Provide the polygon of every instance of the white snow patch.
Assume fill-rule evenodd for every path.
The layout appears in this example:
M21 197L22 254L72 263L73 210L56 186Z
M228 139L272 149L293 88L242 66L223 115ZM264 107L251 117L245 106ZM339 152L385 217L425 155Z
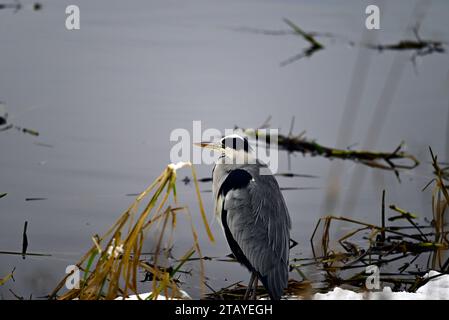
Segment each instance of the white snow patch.
M318 293L312 296L312 300L449 300L449 274L440 275L440 273L436 271L431 271L424 276L426 278L432 278L423 286L418 289L415 293L405 292L393 292L390 287L384 287L382 291L370 291L359 293L337 287L332 290L324 294ZM180 290L181 297L173 300L184 299L192 299L185 291ZM301 300L303 297L293 296L286 296L282 299L295 300ZM151 295L151 292L139 294L140 299L145 300ZM123 300L139 300L137 295L132 295ZM168 300L164 295L158 295L157 300ZM122 300L122 296L115 299L118 300Z
M181 290L179 290L180 296L179 298L175 298L167 297L163 295L158 295L156 299L157 300L180 300L180 299L184 300L188 299L192 299L185 291ZM131 295L124 299L121 297L116 298L115 300L140 300L145 300L149 298L152 293L148 292L149 293L141 293L137 295Z
M436 271L431 271L425 275L425 278L438 276L438 277L431 279L423 286L418 289L416 293L404 292L393 292L390 287L385 287L382 291L376 292L371 292L357 293L353 291L339 288L338 287L331 291L323 294L318 293L313 296L313 300L394 300L449 300L449 274L441 275Z

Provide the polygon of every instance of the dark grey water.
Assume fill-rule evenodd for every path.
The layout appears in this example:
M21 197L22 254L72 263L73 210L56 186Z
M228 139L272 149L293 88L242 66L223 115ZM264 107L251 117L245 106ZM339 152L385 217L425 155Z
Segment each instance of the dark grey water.
M294 35L274 36L235 31L235 28L288 29L282 20L285 16L307 30L334 33L359 42L363 36L366 1L242 1L77 1L43 1L43 11L22 10L15 14L8 10L0 10L0 100L6 101L11 123L40 131L40 137L35 137L12 130L0 132L0 193L8 193L0 202L0 250L21 251L23 221L28 220L29 252L51 252L52 257L27 257L0 255L0 278L16 267L15 280L0 288L0 297L11 298L10 288L20 295L37 297L47 294L64 274L66 266L75 262L91 244L91 235L105 231L133 200L125 194L142 191L169 163L170 133L175 128L192 129L192 120L201 120L204 128L256 127L273 114L272 125L287 133L292 115L296 117L296 132L306 130L308 136L325 145L344 148L355 143L363 148L373 120L381 119L374 127L378 137L369 148L391 151L404 139L408 151L421 159L422 165L412 172L402 174L402 184L389 172L381 172L352 163L346 163L340 169L339 201L330 213L324 210L331 161L297 156L292 158L292 172L319 175L320 179L279 179L280 185L288 187L319 187L315 190L288 191L284 193L293 221L292 237L299 242L291 256L309 256L309 238L318 217L329 213L346 214L376 222L379 216L381 190L386 188L388 201L430 217L430 194L419 191L431 177L428 150L429 145L444 159L448 160L447 127L449 96L449 54L434 54L418 59L415 72L409 53L379 52L350 46L341 40L321 39L327 48L310 57L281 68L280 62L300 52L308 44ZM414 37L408 28L415 1L384 2L381 6L381 31L372 31L380 44ZM449 41L449 3L441 0L431 2L420 28L422 38ZM366 75L366 86L356 107L357 115L349 124L343 117L355 63L359 53L369 63L366 73L356 75L362 79ZM206 271L211 286L218 288L249 277L238 264L207 262ZM218 224L212 223L217 244L209 244L198 220L204 255L225 256L229 251ZM395 59L401 63L392 100L380 114L376 108ZM81 31L65 30L65 6L78 4L81 11ZM176 251L183 252L183 244L190 241L189 225L178 227ZM180 202L194 207L193 186L179 186ZM342 120L345 127L353 126L352 133L344 145L336 145ZM203 193L207 213L213 219L211 193ZM197 297L198 286L194 278L183 287ZM355 171L366 175L355 188L350 179ZM199 177L209 176L212 167L198 166ZM281 154L281 172L287 169L286 154ZM44 197L48 200L25 202L27 197ZM356 200L350 195L359 190ZM50 144L50 148L35 143Z

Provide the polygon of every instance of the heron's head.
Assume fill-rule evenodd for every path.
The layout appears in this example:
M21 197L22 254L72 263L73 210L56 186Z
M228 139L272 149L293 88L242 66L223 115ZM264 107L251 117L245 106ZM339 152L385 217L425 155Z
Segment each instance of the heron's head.
M246 137L242 137L239 135L235 134L231 134L222 138L220 141L221 147L223 149L229 148L235 151L241 151L246 152L248 153L251 149L249 145L248 141Z
M196 145L205 148L221 151L229 150L230 151L249 152L251 149L248 142L247 138L241 136L237 134L232 134L222 138L218 141L214 142L204 142L196 143Z
M196 145L201 147L215 150L221 153L220 159L225 158L231 160L232 163L239 163L243 164L248 162L248 158L253 158L251 154L252 150L247 139L237 134L232 134L227 136L226 136L217 141L213 142L205 142L197 143Z

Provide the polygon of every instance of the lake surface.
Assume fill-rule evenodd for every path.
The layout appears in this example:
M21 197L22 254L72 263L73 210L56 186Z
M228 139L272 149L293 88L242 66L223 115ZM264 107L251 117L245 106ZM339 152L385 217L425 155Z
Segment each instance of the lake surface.
M283 192L293 221L292 238L300 243L291 251L291 257L310 257L309 239L318 218L328 214L346 215L378 223L382 190L387 189L387 201L419 214L421 218L431 216L431 190L420 192L432 176L428 146L443 160L448 161L449 55L437 53L418 58L415 68L410 60L411 52L377 51L350 45L343 38L358 42L369 37L377 43L393 43L414 37L409 26L421 19L420 36L426 39L449 41L449 2L431 1L422 18L411 17L416 1L377 2L381 9L381 30L366 32L364 8L375 1L150 1L43 1L43 10L0 11L0 100L6 102L10 123L39 131L38 138L12 129L0 133L0 193L8 193L0 202L0 251L21 251L23 222L28 221L29 252L51 253L51 257L26 257L0 254L0 278L15 268L15 281L0 287L0 298L12 298L11 289L18 295L36 298L48 294L63 276L67 265L75 263L91 245L91 236L106 231L134 199L125 194L140 192L156 178L170 161L170 132L178 127L192 130L192 121L201 119L203 128L258 127L272 114L271 126L288 133L291 117L295 116L295 134L305 130L307 137L327 146L361 148L392 151L404 140L408 151L422 162L416 170L401 173L402 183L390 172L376 170L353 163L297 155L292 157L292 172L320 176L316 179L277 179L282 187L304 187L317 189ZM288 18L306 30L334 33L339 39L319 38L326 47L312 56L281 67L280 63L308 46L303 39L294 35L273 36L245 31L241 29L289 30L282 18ZM250 277L247 271L236 263L206 262L207 283L216 289ZM217 242L210 245L198 218L196 224L204 255L223 257L230 253L218 222L211 223ZM69 31L65 28L65 7L77 3L81 12L81 30ZM185 220L177 229L174 252L182 254L191 240L189 226ZM180 202L188 205L197 218L193 186L179 183ZM326 202L331 168L337 169L340 177L335 205ZM191 264L193 278L187 278L183 288L195 297L199 297L198 264ZM205 192L203 198L208 215L213 222L212 194ZM213 167L200 164L197 168L199 177L208 177ZM343 113L349 101L356 101L356 112ZM281 172L287 171L287 155L280 153ZM338 146L338 135L349 128L347 138ZM389 94L386 85L394 92L378 108L379 100ZM353 72L358 58L362 64L361 72ZM47 198L41 201L24 201L32 197ZM181 178L191 173L187 170L178 172ZM211 189L210 184L201 184L203 190ZM311 276L317 272L311 269L304 271ZM350 96L359 93L360 100Z

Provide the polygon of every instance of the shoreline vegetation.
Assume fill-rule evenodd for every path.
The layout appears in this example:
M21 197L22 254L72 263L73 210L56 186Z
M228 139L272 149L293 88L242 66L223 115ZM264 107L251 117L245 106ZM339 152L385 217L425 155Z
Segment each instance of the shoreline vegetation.
M49 299L71 300L76 299L141 299L138 286L140 271L145 273L145 282L150 283L151 291L142 297L146 299L190 299L189 294L182 290L180 276L190 276L183 268L187 262L199 262L201 295L205 299L241 299L246 289L241 281L216 291L205 282L204 260L233 261L232 255L225 258L207 257L202 255L197 231L193 223L192 214L188 208L179 204L177 197L177 170L190 167L192 178L188 180L195 186L198 207L194 212L199 212L209 241L215 241L207 220L201 197L198 178L192 163L169 164L159 177L145 190L136 196L134 201L105 234L92 236L93 245L75 265L81 273L80 286L67 290L66 283L76 270L67 274L49 295ZM428 224L419 225L418 215L394 204L387 206L391 213L387 218L386 192L382 194L380 210L380 224L376 225L352 218L330 215L319 218L310 239L313 257L290 260L290 271L298 274L303 280L290 279L286 294L288 299L332 298L342 298L366 291L366 281L370 275L366 270L367 266L396 268L396 272L380 273L382 283L392 285L390 291L414 293L427 284L429 280L449 274L448 241L445 217L449 203L448 182L449 167L443 167L429 147L434 177L423 190L433 185L431 217L426 217ZM278 143L280 149L290 153L297 152L307 155L353 161L377 169L393 171L399 180L399 170L411 170L420 164L413 155L401 151L402 144L391 153L333 149L304 138L304 133L294 136L291 132L287 135L279 135ZM186 216L190 222L192 241L191 246L173 266L166 266L173 244L173 237L180 214ZM325 274L319 288L309 280L303 268L313 266ZM150 261L145 258L141 248L149 237L156 239ZM236 131L257 140L260 128L268 127L269 118L259 129L244 129L236 127ZM337 221L344 225L344 230L350 230L337 238L332 237L339 231L332 228ZM34 254L27 251L26 223L24 229L24 250L20 252L0 252L4 254ZM14 270L9 274L0 279L1 286L14 279ZM257 296L260 300L268 297L261 285L257 290ZM409 165L392 163L396 160L409 160L413 163ZM427 255L427 263L418 267L418 259ZM432 277L426 276L430 272L437 272ZM387 291L384 296L392 295Z
M114 299L120 296L126 297L131 294L138 295L138 273L141 268L150 275L152 280L152 293L146 298L151 299L157 298L161 292L166 297L175 298L184 296L182 292L178 287L176 278L185 262L196 253L197 257L202 258L197 232L193 224L191 214L188 208L179 206L176 191L176 184L177 170L186 167L190 167L197 194L198 205L209 240L213 243L214 239L205 215L195 171L190 163L169 164L161 175L145 190L139 194L130 207L125 211L111 228L102 236L96 235L92 237L93 245L83 256L75 266L83 272L79 287L64 292L66 282L75 270L65 276L51 293L49 298L65 300L82 299L92 300L105 299ZM170 270L160 266L158 262L168 257L169 251L163 249L171 247L178 217L182 214L186 215L191 223L192 246L184 255L176 267ZM157 239L152 265L141 259L142 247L149 233ZM203 262L200 258L200 269L201 280L204 276L204 267ZM142 204L143 209L138 213Z
M205 299L241 299L247 287L240 282L219 290L212 289L205 280L204 260L233 261L233 256L222 259L202 256L198 235L192 220L192 214L189 209L178 204L176 188L178 170L187 167L191 168L192 180L196 190L198 209L209 241L214 241L202 203L198 180L193 166L189 163L169 164L161 175L144 191L138 195L133 203L104 235L91 237L93 244L76 265L82 273L80 287L66 290L65 283L72 274L67 274L54 289L48 298L65 300L80 299L138 299L189 299L190 295L182 290L180 276L188 274L183 268L187 262L199 262L201 295ZM300 275L301 281L290 279L286 298L313 298L316 294L334 292L334 288L352 288L356 293L366 291L365 283L370 274L364 269L371 264L380 267L398 265L396 273L381 273L382 283L393 285L392 291L416 292L430 280L426 274L432 271L437 272L440 276L449 272L448 244L445 217L449 201L447 182L447 168L442 168L430 148L434 177L425 188L433 184L432 201L432 217L428 225L419 225L416 214L393 204L388 207L393 214L387 220L385 197L385 191L382 197L381 223L377 225L341 216L325 216L319 219L310 240L314 257L299 259L291 258L290 269ZM179 215L186 215L191 223L192 246L173 266L164 265L161 261L167 261L173 244L173 237ZM315 288L302 269L309 266L314 266L326 274L320 288ZM350 231L338 239L332 239L332 220L347 224ZM143 244L151 236L155 241L151 262L141 257ZM393 156L398 158L415 159L417 166L419 162L411 155L400 153L398 149L390 154L366 151L371 155L380 155L379 159L385 160ZM139 274L141 270L145 272L146 282L150 283L151 291L141 297L138 291ZM284 137L284 141L290 140L288 146L303 143L300 137ZM417 258L428 254L427 265L417 268ZM268 296L261 285L257 290L257 297L262 300ZM367 164L357 158L341 156L340 160L350 160ZM408 169L400 166L395 166L394 171ZM329 156L326 152L313 155ZM380 166L373 166L369 163L372 168L386 169ZM13 277L11 273L2 283ZM320 228L322 236L317 238ZM394 224L401 221L401 225Z

